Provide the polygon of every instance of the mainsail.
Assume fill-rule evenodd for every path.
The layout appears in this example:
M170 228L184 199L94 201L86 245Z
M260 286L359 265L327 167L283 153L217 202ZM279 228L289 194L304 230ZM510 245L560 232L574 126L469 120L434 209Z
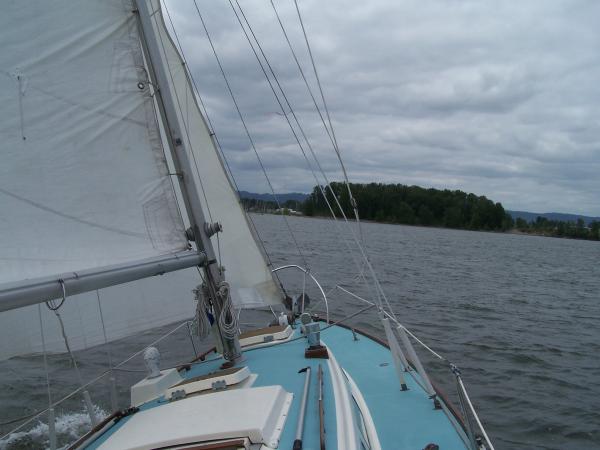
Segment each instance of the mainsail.
M4 5L0 20L0 40L3 44L0 60L0 134L1 143L0 184L0 283L57 274L152 257L185 249L187 244L161 142L141 50L135 17L122 0L89 3L61 0L48 5L46 1L10 2Z
M0 58L0 142L0 287L39 278L57 279L65 274L181 253L189 248L179 203L172 182L173 174L165 152L168 148L158 120L154 89L144 59L134 3L124 0L93 2L58 0L50 5L42 0L5 4L0 19L0 41L4 43ZM202 193L204 217L222 224L217 255L231 289L233 303L240 307L280 303L282 297L228 177L198 105L185 66L164 25L158 0L149 1L155 13L151 22L161 43L162 60L152 62L165 65L170 75L168 86L160 86L180 104L178 119L185 131L186 146L197 163L193 176ZM148 279L99 291L109 341L194 315L190 292L199 282L196 270L190 269L155 279ZM95 291L71 296L61 309L73 349L88 347L104 341ZM41 351L40 332L33 326L38 307L32 306L0 315L0 359L19 354ZM61 334L55 322L45 330L48 351L64 351ZM48 324L49 311L43 306L44 323Z
M0 17L0 80L0 284L42 277L57 277L61 274L175 253L187 249L188 245L165 158L141 47L133 4L120 0L96 2L60 0L51 2L37 1L4 3ZM193 316L194 308L190 291L200 281L195 269L100 291L108 339L115 339L153 327ZM61 311L74 350L104 342L95 291L68 298ZM0 358L42 350L36 306L3 313L0 317ZM56 321L43 306L47 350L64 352L64 344Z

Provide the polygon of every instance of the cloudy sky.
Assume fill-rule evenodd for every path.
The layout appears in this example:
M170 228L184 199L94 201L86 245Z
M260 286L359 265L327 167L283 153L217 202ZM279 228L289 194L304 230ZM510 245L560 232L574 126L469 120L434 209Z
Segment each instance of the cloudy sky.
M390 182L469 191L502 202L506 208L543 212L558 211L600 216L600 1L517 1L300 0L299 3L342 153L351 182ZM260 154L277 192L310 191L316 183L227 0L196 0ZM202 96L240 188L255 192L269 191L227 91L192 0L171 0L167 5ZM269 0L239 0L242 7L289 100L329 180L341 180L342 175L331 144L277 22ZM313 91L318 92L292 0L274 0Z

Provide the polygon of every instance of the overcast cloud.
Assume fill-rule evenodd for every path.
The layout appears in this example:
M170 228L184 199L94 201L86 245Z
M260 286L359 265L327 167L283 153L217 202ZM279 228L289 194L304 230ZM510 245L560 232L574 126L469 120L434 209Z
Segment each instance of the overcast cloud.
M349 177L354 182L391 182L470 191L503 203L506 208L543 212L555 211L600 215L600 29L600 1L429 1L397 0L341 1L303 0L299 2ZM277 192L310 191L315 182L234 15L227 0L197 0L265 166ZM168 5L190 66L240 188L258 193L269 191L225 87L192 0L171 0ZM331 145L292 58L268 0L243 0L239 1L284 88L330 180L341 180L341 172ZM292 0L274 0L315 93L316 86Z

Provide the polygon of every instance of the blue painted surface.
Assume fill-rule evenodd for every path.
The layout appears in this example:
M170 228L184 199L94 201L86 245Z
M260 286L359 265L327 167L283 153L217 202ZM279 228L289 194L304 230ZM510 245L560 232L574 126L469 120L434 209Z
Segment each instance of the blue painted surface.
M341 367L346 370L361 392L373 418L382 448L388 450L422 450L429 442L438 444L441 450L466 449L464 444L451 422L442 410L434 410L432 401L411 376L405 377L409 390L404 392L400 391L391 355L388 349L363 335L356 342L350 331L340 327L332 327L322 332L321 338L334 355ZM306 415L303 446L304 450L316 450L320 448L319 433L317 367L321 364L324 376L324 400L326 439L326 448L337 449L335 402L327 360L304 359L305 339L295 341L245 351L243 364L248 366L251 372L258 375L253 386L281 385L287 391L293 393L294 397L281 437L279 448L291 449L293 444L304 382L304 374L297 373L302 367L311 366L312 370ZM193 365L190 371L184 374L187 379L218 370L223 360L219 359ZM86 448L95 449L128 421L126 417ZM143 410L159 406L165 400L159 399L141 406ZM295 329L294 337L300 332Z
M411 375L404 376L409 391L401 391L399 385L390 351L385 347L361 334L358 341L353 341L352 331L339 327L332 327L322 333L322 340L333 352L340 366L344 368L359 388L373 418L382 449L422 450L428 443L435 443L443 450L467 449L450 420L442 410L434 410L432 401Z

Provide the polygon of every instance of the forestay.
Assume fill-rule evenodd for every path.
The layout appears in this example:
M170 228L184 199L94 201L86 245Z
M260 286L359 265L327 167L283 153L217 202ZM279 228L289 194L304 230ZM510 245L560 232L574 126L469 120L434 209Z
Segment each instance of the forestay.
M220 155L216 148L207 125L200 111L195 93L183 61L166 28L160 8L160 0L149 0L154 12L152 24L160 44L161 61L153 61L153 64L163 64L170 73L169 87L161 86L163 91L168 88L178 107L178 119L182 125L186 147L193 153L190 159L195 163L193 176L202 191L200 195L205 218L222 223L223 232L219 234L219 241L212 237L219 262L225 269L225 277L231 287L231 293L234 304L239 307L260 306L267 304L281 304L282 294L275 283L270 269L250 227L237 195L226 172Z

